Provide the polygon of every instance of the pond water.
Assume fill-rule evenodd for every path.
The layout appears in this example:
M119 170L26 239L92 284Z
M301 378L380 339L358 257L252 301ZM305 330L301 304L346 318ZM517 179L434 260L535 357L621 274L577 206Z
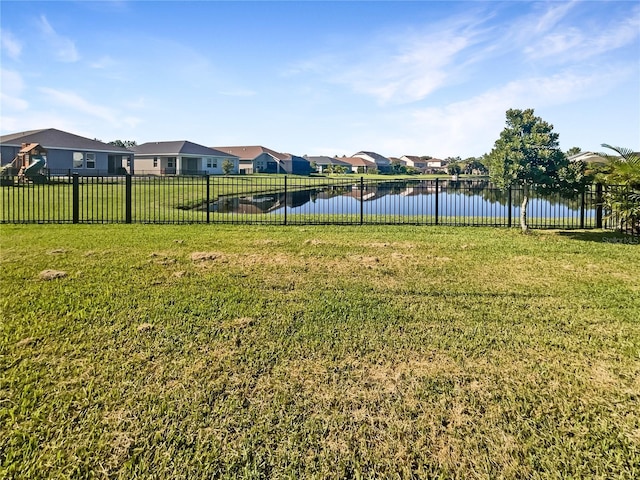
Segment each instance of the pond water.
M234 195L225 197L209 205L212 211L221 213L260 214L283 213L294 214L321 215L342 214L428 216L457 217L507 217L509 213L509 194L485 182L439 181L437 196L435 181L416 182L387 182L375 184L365 184L363 189L359 184L289 190L286 194L282 192L248 195ZM526 211L530 217L560 218L575 217L582 214L582 198L579 194L571 200L557 195L546 196L532 194ZM522 192L518 190L511 190L511 214L514 219L519 215ZM584 209L584 218L595 218L595 205L590 194L586 199Z

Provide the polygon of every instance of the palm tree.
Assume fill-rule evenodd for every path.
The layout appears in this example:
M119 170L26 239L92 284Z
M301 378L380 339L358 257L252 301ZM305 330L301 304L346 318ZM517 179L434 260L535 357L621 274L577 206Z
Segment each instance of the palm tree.
M604 200L605 204L610 212L608 218L615 220L617 224L617 228L622 231L631 230L631 232L640 233L640 154L629 149L602 144L602 146L617 153L617 156L605 153L600 155L608 160L610 169L604 180L608 187Z

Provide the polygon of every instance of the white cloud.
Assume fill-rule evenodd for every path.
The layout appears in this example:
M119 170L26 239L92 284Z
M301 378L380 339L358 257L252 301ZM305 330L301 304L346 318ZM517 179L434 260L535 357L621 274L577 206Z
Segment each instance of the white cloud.
M70 63L76 62L80 58L74 42L70 39L57 33L43 14L39 17L38 27L51 47L54 51L56 58L60 61Z
M0 33L0 43L2 51L12 59L17 60L20 56L22 52L22 44L14 37L12 33L4 29Z
M82 113L88 116L97 118L114 126L117 126L125 124L130 125L136 122L128 117L123 117L118 110L90 102L79 95L75 93L46 87L41 87L39 90L46 95L48 101L57 106Z
M369 38L358 38L357 42L351 39L344 42L355 47L331 53L324 52L293 65L286 71L285 75L312 75L330 83L346 86L355 92L373 97L381 104L401 104L422 100L444 86L461 81L462 73L467 64L479 61L484 54L480 50L488 32L482 24L492 16L474 13L454 18L441 24L424 25L420 30L407 30L400 32L376 32Z
M541 77L516 80L472 98L444 106L414 110L411 135L415 137L421 132L429 153L436 156L447 155L475 156L488 152L504 127L505 113L509 108L540 108L553 107L598 95L602 95L629 76L631 70L614 72L597 72L593 73L569 72L546 77ZM553 119L545 119L552 123Z
M593 28L583 29L576 27L567 27L534 40L531 44L524 49L525 54L532 59L550 58L560 62L578 61L597 56L627 45L635 41L640 35L640 16L637 12L633 15L612 25L605 25L603 29L595 30Z
M113 68L116 64L115 60L111 56L106 55L90 63L90 67L95 69L102 70Z
M547 8L541 16L539 16L535 22L530 22L531 28L527 30L537 33L543 33L548 31L557 26L568 14L576 5L576 1L571 1L567 2L562 2L546 4L542 5Z
M2 86L0 93L1 104L3 115L3 124L5 121L5 116L8 112L23 111L29 108L29 103L21 97L24 89L24 83L21 75L17 72L0 68L0 82Z

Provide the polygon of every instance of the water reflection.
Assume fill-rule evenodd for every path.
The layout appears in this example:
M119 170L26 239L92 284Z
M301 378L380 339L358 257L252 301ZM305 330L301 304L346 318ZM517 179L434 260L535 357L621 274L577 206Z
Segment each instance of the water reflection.
M294 213L342 214L362 212L368 214L433 215L437 210L439 214L453 216L506 216L511 203L511 215L519 215L519 207L523 197L521 189L513 189L511 194L496 187L486 180L438 180L411 180L406 181L371 182L335 185L315 188L291 188L287 191L248 195L231 195L223 197L210 205L210 210L219 213L253 214L282 213L286 207L287 212ZM582 197L577 193L571 196L554 195L540 195L533 193L529 206L529 215L557 216L574 214L581 211ZM589 196L584 216L590 217L595 214L595 206ZM436 188L438 193L436 202Z

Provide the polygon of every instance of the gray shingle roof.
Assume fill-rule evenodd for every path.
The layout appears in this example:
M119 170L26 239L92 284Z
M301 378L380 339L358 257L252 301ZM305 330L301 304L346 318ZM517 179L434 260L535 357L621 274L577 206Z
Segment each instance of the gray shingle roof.
M4 145L19 146L23 143L40 143L45 149L83 150L119 153L132 153L128 149L112 145L96 140L91 139L55 129L54 128L26 131L0 136L0 144Z
M137 146L132 149L136 155L197 155L212 156L235 157L235 155L187 141L166 141L162 142L148 142Z
M281 160L291 159L290 155L281 153L265 147L258 145L256 146L219 146L214 148L228 153L238 157L243 160L252 160L264 153L271 155L274 159Z

